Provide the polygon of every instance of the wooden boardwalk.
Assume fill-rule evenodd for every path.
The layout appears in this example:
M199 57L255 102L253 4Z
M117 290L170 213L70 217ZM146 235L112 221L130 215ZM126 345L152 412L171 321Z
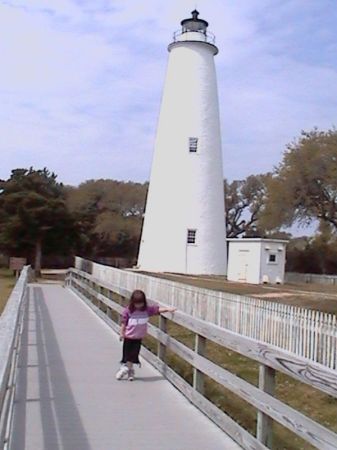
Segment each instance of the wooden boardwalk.
M60 285L43 285L31 284L20 355L17 390L14 407L12 450L225 450L239 450L239 446L185 399L182 395L151 366L143 360L142 368L137 370L138 378L133 382L115 380L115 373L119 366L121 344L112 330L74 294Z

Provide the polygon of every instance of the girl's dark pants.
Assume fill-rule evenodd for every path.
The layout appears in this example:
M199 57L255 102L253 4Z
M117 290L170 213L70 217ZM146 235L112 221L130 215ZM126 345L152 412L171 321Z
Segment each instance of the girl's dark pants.
M139 359L139 354L141 346L141 339L134 339L124 338L123 345L123 353L121 363L125 363L129 362L137 364L140 364Z

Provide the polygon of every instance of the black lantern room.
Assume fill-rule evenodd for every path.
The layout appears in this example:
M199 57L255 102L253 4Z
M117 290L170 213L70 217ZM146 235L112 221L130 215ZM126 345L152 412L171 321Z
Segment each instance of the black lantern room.
M182 29L182 33L187 32L200 32L206 34L208 23L207 21L198 18L199 14L200 13L196 10L195 10L191 12L192 16L193 17L185 19L181 21Z

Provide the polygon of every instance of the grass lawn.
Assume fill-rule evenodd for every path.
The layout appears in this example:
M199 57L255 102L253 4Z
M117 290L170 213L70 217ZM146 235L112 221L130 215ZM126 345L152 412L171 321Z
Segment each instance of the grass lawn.
M13 272L8 269L4 269L0 268L0 314L1 314L4 308L8 298L14 286L16 281L14 275L13 277Z
M337 286L318 284L295 284L273 285L256 285L243 283L229 282L224 277L216 276L193 276L162 273L145 273L149 275L200 287L210 289L257 298L265 300L313 309L325 312L337 314Z

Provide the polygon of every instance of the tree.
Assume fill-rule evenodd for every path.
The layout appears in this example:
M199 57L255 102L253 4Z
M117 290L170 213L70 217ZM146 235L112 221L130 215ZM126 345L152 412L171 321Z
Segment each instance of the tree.
M313 236L306 236L292 239L287 246L287 257L286 270L292 272L327 274L336 274L337 270L337 239L336 235L320 227L320 231Z
M270 175L268 174L254 175L249 176L244 180L236 180L230 183L224 179L225 203L227 237L233 238L242 235L254 235L264 233L259 224L259 220L264 207L266 195L266 182Z
M70 210L75 214L83 236L86 236L80 252L87 256L114 256L135 257L139 242L148 184L143 184L105 179L85 181L76 188L68 188L67 200Z
M263 218L276 228L281 225L290 226L296 221L307 226L313 219L330 224L335 232L337 229L337 130L333 129L325 132L315 129L307 133L303 131L300 138L287 146L282 161L268 181L268 195Z
M73 218L67 210L63 185L56 180L57 176L46 169L38 170L31 169L14 169L9 180L0 180L0 247L8 253L26 255L34 250L34 268L38 274L41 269L41 260L43 249L51 251L60 251L65 248L69 249L76 241L76 228Z

